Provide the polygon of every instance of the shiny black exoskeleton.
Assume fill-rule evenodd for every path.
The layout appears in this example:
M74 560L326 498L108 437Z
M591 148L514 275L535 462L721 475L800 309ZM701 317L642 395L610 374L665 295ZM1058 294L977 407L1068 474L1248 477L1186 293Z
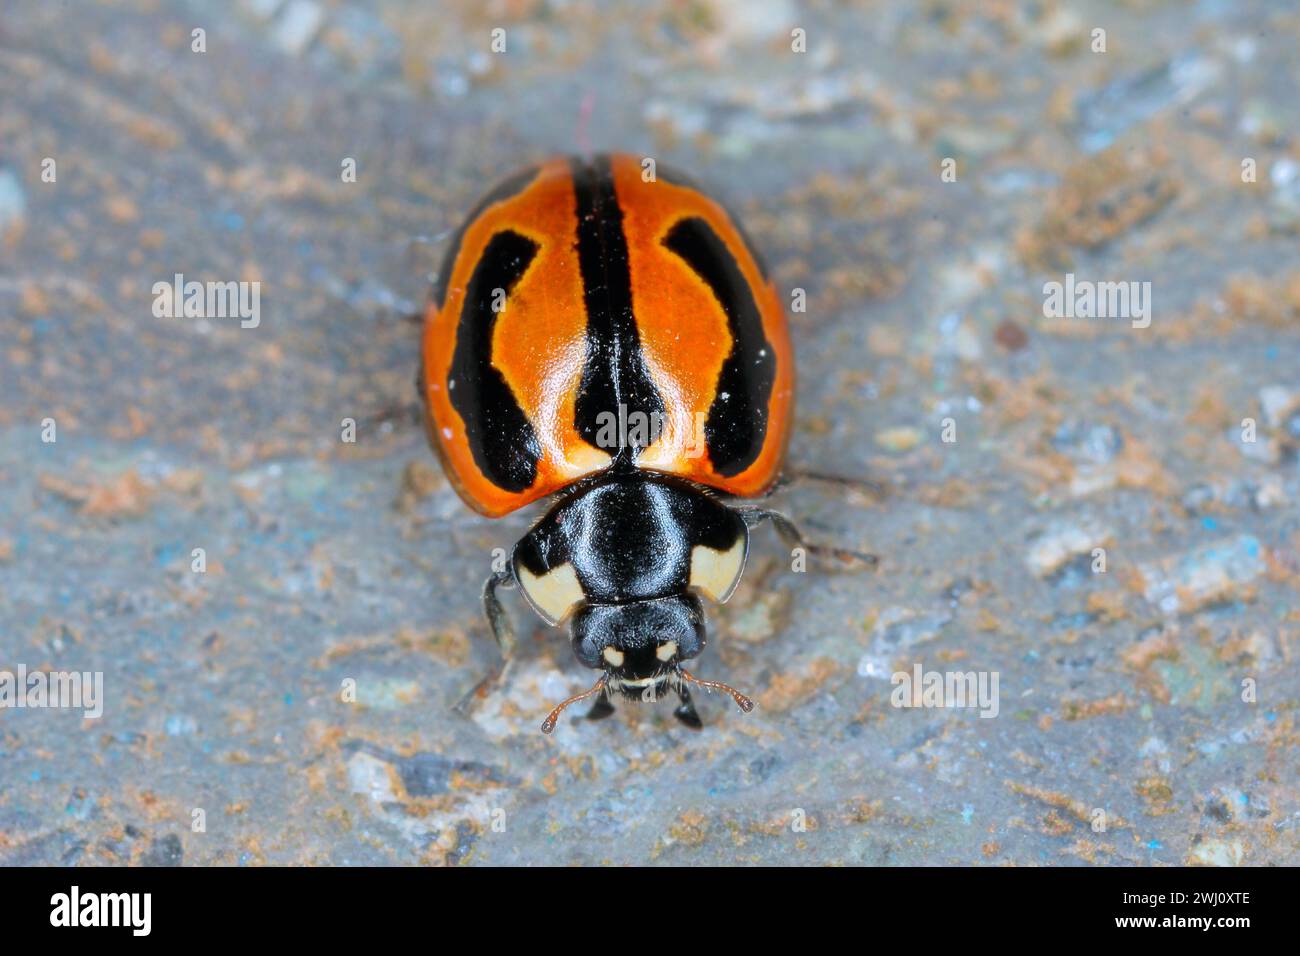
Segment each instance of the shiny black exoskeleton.
M466 700L499 680L513 653L514 638L496 593L498 587L518 586L534 609L549 625L569 621L573 651L581 664L604 672L593 688L558 705L542 726L549 734L565 706L587 697L601 695L587 716L598 719L613 712L609 697L616 692L629 699L655 701L671 690L680 698L674 715L692 729L702 726L687 685L723 690L747 713L754 703L724 683L697 679L681 666L701 654L707 642L702 596L722 604L731 596L744 570L751 526L770 520L788 545L859 561L871 556L805 544L796 527L780 514L756 507L733 508L703 488L681 479L631 468L615 468L600 477L573 486L515 546L508 568L495 573L484 587L484 605L504 661Z
M708 494L684 482L630 470L561 500L515 547L512 566L530 602L543 617L553 620L554 609L541 606L529 585L535 581L544 585L558 569L572 568L569 597L579 601L570 620L574 653L585 666L607 670L606 688L632 698L655 700L671 681L681 693L683 683L677 677L680 663L698 656L705 644L704 611L694 586L720 601L728 598L742 570L748 546L748 530L743 518ZM699 723L686 695L681 716L689 723ZM716 580L727 576L720 593Z

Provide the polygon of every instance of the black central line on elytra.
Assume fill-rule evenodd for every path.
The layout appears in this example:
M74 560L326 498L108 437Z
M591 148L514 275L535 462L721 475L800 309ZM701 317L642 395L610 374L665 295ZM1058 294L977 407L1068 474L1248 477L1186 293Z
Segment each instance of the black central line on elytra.
M587 321L586 357L575 406L575 429L590 446L601 447L598 436L611 414L617 422L637 412L645 417L644 422L659 422L665 407L646 365L633 310L629 258L621 211L616 195L610 158L600 155L589 163L576 159L570 160L576 196L577 230L576 248L583 282ZM602 449L629 465L639 449L627 446L628 437L620 427L617 431L617 446ZM607 426L600 437L608 439L610 431Z

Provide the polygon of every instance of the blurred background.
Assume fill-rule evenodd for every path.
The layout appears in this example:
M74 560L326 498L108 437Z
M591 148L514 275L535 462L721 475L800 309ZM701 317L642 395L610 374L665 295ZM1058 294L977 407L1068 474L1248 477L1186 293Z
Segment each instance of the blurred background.
M1249 865L1299 863L1296 600L1300 579L1300 166L1295 5L1259 2L819 2L715 0L622 3L269 0L5 2L0 28L0 669L103 671L105 713L0 709L0 864L678 864ZM876 575L791 574L781 546L761 534L737 596L713 616L707 672L754 696L753 715L706 695L700 734L679 727L667 707L627 707L596 725L570 715L550 739L536 729L553 702L588 685L560 630L547 630L508 593L523 652L508 687L467 720L448 711L494 659L477 596L495 547L510 548L536 511L487 522L460 504L408 416L421 312L449 233L495 178L552 154L608 148L657 157L716 187L740 214L784 293L805 289L807 310L791 316L800 374L793 463L884 482L884 498L798 484L777 502L814 536L882 555ZM999 674L999 713L891 707L892 672L925 669ZM153 287L180 272L187 280L260 282L260 321L157 317ZM1045 283L1081 280L1150 284L1150 322L1044 315ZM341 441L344 418L360 421L356 442Z

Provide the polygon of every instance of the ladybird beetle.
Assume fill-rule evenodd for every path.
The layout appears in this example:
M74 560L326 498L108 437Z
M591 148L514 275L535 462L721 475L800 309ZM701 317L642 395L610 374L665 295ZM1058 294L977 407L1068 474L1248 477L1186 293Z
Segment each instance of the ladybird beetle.
M549 495L557 499L486 582L481 599L502 660L462 703L482 696L503 677L516 643L496 589L518 586L532 609L551 626L568 621L573 650L581 664L603 672L591 689L556 706L541 727L550 734L565 706L598 695L588 717L611 714L610 695L653 701L672 689L680 699L674 715L692 729L702 726L687 685L723 690L747 713L751 700L723 683L698 679L684 668L707 643L702 597L727 602L745 569L751 528L770 520L787 544L851 559L857 553L806 545L794 525L774 511L729 505L728 500L763 496L779 478L793 410L794 359L781 298L737 220L686 178L628 154L552 160L512 175L482 198L453 238L426 312L418 383L427 433L460 497L482 514L496 518Z

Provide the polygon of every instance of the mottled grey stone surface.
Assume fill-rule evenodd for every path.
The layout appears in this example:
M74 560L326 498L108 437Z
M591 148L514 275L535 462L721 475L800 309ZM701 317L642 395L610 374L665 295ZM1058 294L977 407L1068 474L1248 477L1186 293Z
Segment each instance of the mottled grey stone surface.
M102 671L105 713L0 709L0 864L561 863L1300 864L1297 768L1300 380L1300 147L1297 140L1297 13L1271 3L883 3L832 9L773 0L642 3L6 2L0 36L0 669ZM507 686L467 721L448 709L493 660L477 597L495 547L510 547L531 515L490 522L470 514L443 479L418 427L399 415L381 428L371 420L410 401L421 309L448 233L491 180L523 163L589 146L661 157L722 188L771 262L782 293L806 289L807 309L792 316L801 383L791 461L822 472L869 475L889 486L883 500L816 483L794 484L779 501L814 537L880 553L876 575L792 573L777 540L762 534L734 602L713 615L713 643L696 669L753 695L753 715L706 695L702 733L678 728L666 707L626 707L600 725L569 715L549 739L536 729L552 703L589 683L559 631L547 631L508 593L523 652ZM154 317L152 286L173 277L261 282L261 323ZM1044 283L1077 280L1151 283L1151 322L1043 316ZM998 711L891 707L891 675L924 669L998 674ZM339 441L344 417L364 422L355 445ZM793 28L806 31L807 53L790 51Z

